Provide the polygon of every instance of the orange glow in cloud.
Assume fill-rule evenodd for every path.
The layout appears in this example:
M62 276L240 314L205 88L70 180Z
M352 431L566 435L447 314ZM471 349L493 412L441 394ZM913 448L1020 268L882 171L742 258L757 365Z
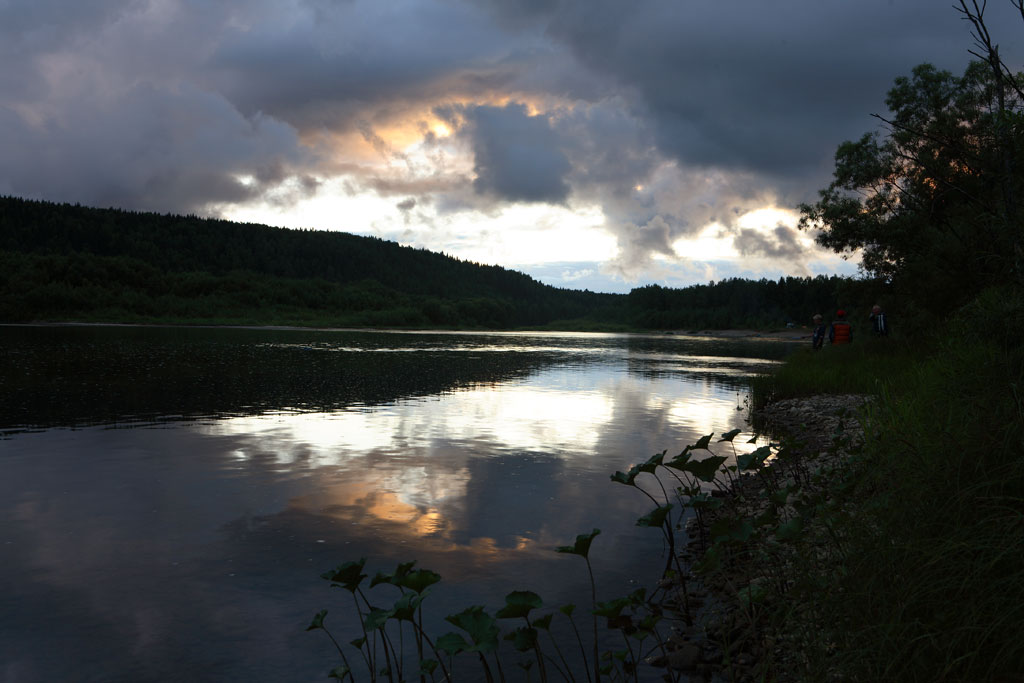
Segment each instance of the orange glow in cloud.
M436 107L442 106L457 112L462 109L477 106L505 107L511 103L522 104L531 117L546 112L545 102L535 97L495 93L481 97L451 99L443 102L422 103L414 108L402 109L397 113L388 115L368 114L365 125L353 125L341 130L322 130L300 131L300 139L307 147L317 150L336 163L343 164L374 164L382 162L382 151L379 145L368 139L364 131L371 131L373 136L381 142L397 156L423 142L425 130L431 132L439 138L449 138L457 132L461 123L441 119L435 112ZM566 103L558 107L568 107Z

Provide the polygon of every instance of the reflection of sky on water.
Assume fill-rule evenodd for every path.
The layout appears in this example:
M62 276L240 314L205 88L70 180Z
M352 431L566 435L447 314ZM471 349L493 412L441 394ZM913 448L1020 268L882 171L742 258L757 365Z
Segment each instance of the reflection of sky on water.
M302 413L273 410L266 414L148 428L55 429L18 434L0 444L0 542L4 550L0 582L15 589L0 593L0 655L7 681L57 680L67 675L57 651L74 660L83 680L321 680L334 661L329 644L303 630L313 612L330 606L340 638L355 637L338 597L316 576L342 561L369 556L372 573L411 558L445 576L432 601L435 633L450 630L440 617L473 603L497 607L509 589L535 589L550 603L586 597L586 577L577 559L554 554L551 548L595 527L603 530L592 551L601 592L610 597L658 578L661 544L657 533L637 532L633 522L650 507L642 495L611 483L608 475L662 450L674 452L708 432L743 427L742 392L734 376L760 364L733 358L620 350L600 362L553 364L530 375L369 407Z

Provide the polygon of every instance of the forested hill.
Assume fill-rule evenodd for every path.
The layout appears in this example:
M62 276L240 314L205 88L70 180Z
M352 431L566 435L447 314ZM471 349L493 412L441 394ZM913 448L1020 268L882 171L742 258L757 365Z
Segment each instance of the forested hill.
M496 266L484 266L374 238L339 232L288 229L187 216L132 212L116 209L101 209L0 197L0 249L41 254L87 253L105 257L123 257L138 260L166 272L202 271L221 275L234 271L250 271L282 278L319 279L343 284L372 279L398 291L448 298L475 296L494 298L530 298L550 288L521 273Z
M335 232L287 229L195 217L92 208L5 197L0 199L0 256L4 261L0 318L7 320L66 319L142 321L146 320L299 323L305 324L504 327L542 324L560 319L585 317L618 302L623 296L560 289L541 284L525 274L495 266L485 266L371 237Z
M837 277L795 278L756 281L735 279L683 289L647 286L625 295L561 289L545 285L520 272L469 262L375 238L335 232L287 229L195 217L136 212L0 197L0 322L55 321L130 322L475 328L646 329L769 327L807 320L812 313L832 311L852 283Z

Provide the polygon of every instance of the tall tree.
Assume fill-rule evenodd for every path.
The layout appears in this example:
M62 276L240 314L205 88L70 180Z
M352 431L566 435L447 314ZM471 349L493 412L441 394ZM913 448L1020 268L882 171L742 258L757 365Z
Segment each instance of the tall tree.
M961 78L925 63L915 68L911 76L898 78L885 100L892 117L877 116L885 124L886 134L870 133L855 142L846 141L838 148L833 181L821 193L817 203L801 205L801 227L818 231L817 242L838 252L861 251L863 269L870 275L891 283L931 310L964 301L985 285L1011 276L1019 227L1009 198L1020 195L1021 177L1007 170L1005 159L1019 157L1022 148L1021 77L1013 76L1014 88L1005 88L988 63L972 62Z

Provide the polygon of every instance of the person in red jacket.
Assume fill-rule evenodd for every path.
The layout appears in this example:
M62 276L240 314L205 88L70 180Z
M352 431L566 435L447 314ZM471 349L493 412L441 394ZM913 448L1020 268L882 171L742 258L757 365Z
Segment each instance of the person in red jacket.
M836 319L832 323L829 330L829 343L835 345L844 344L852 343L852 328L849 322L845 318L846 314L845 310L841 309L836 312Z

